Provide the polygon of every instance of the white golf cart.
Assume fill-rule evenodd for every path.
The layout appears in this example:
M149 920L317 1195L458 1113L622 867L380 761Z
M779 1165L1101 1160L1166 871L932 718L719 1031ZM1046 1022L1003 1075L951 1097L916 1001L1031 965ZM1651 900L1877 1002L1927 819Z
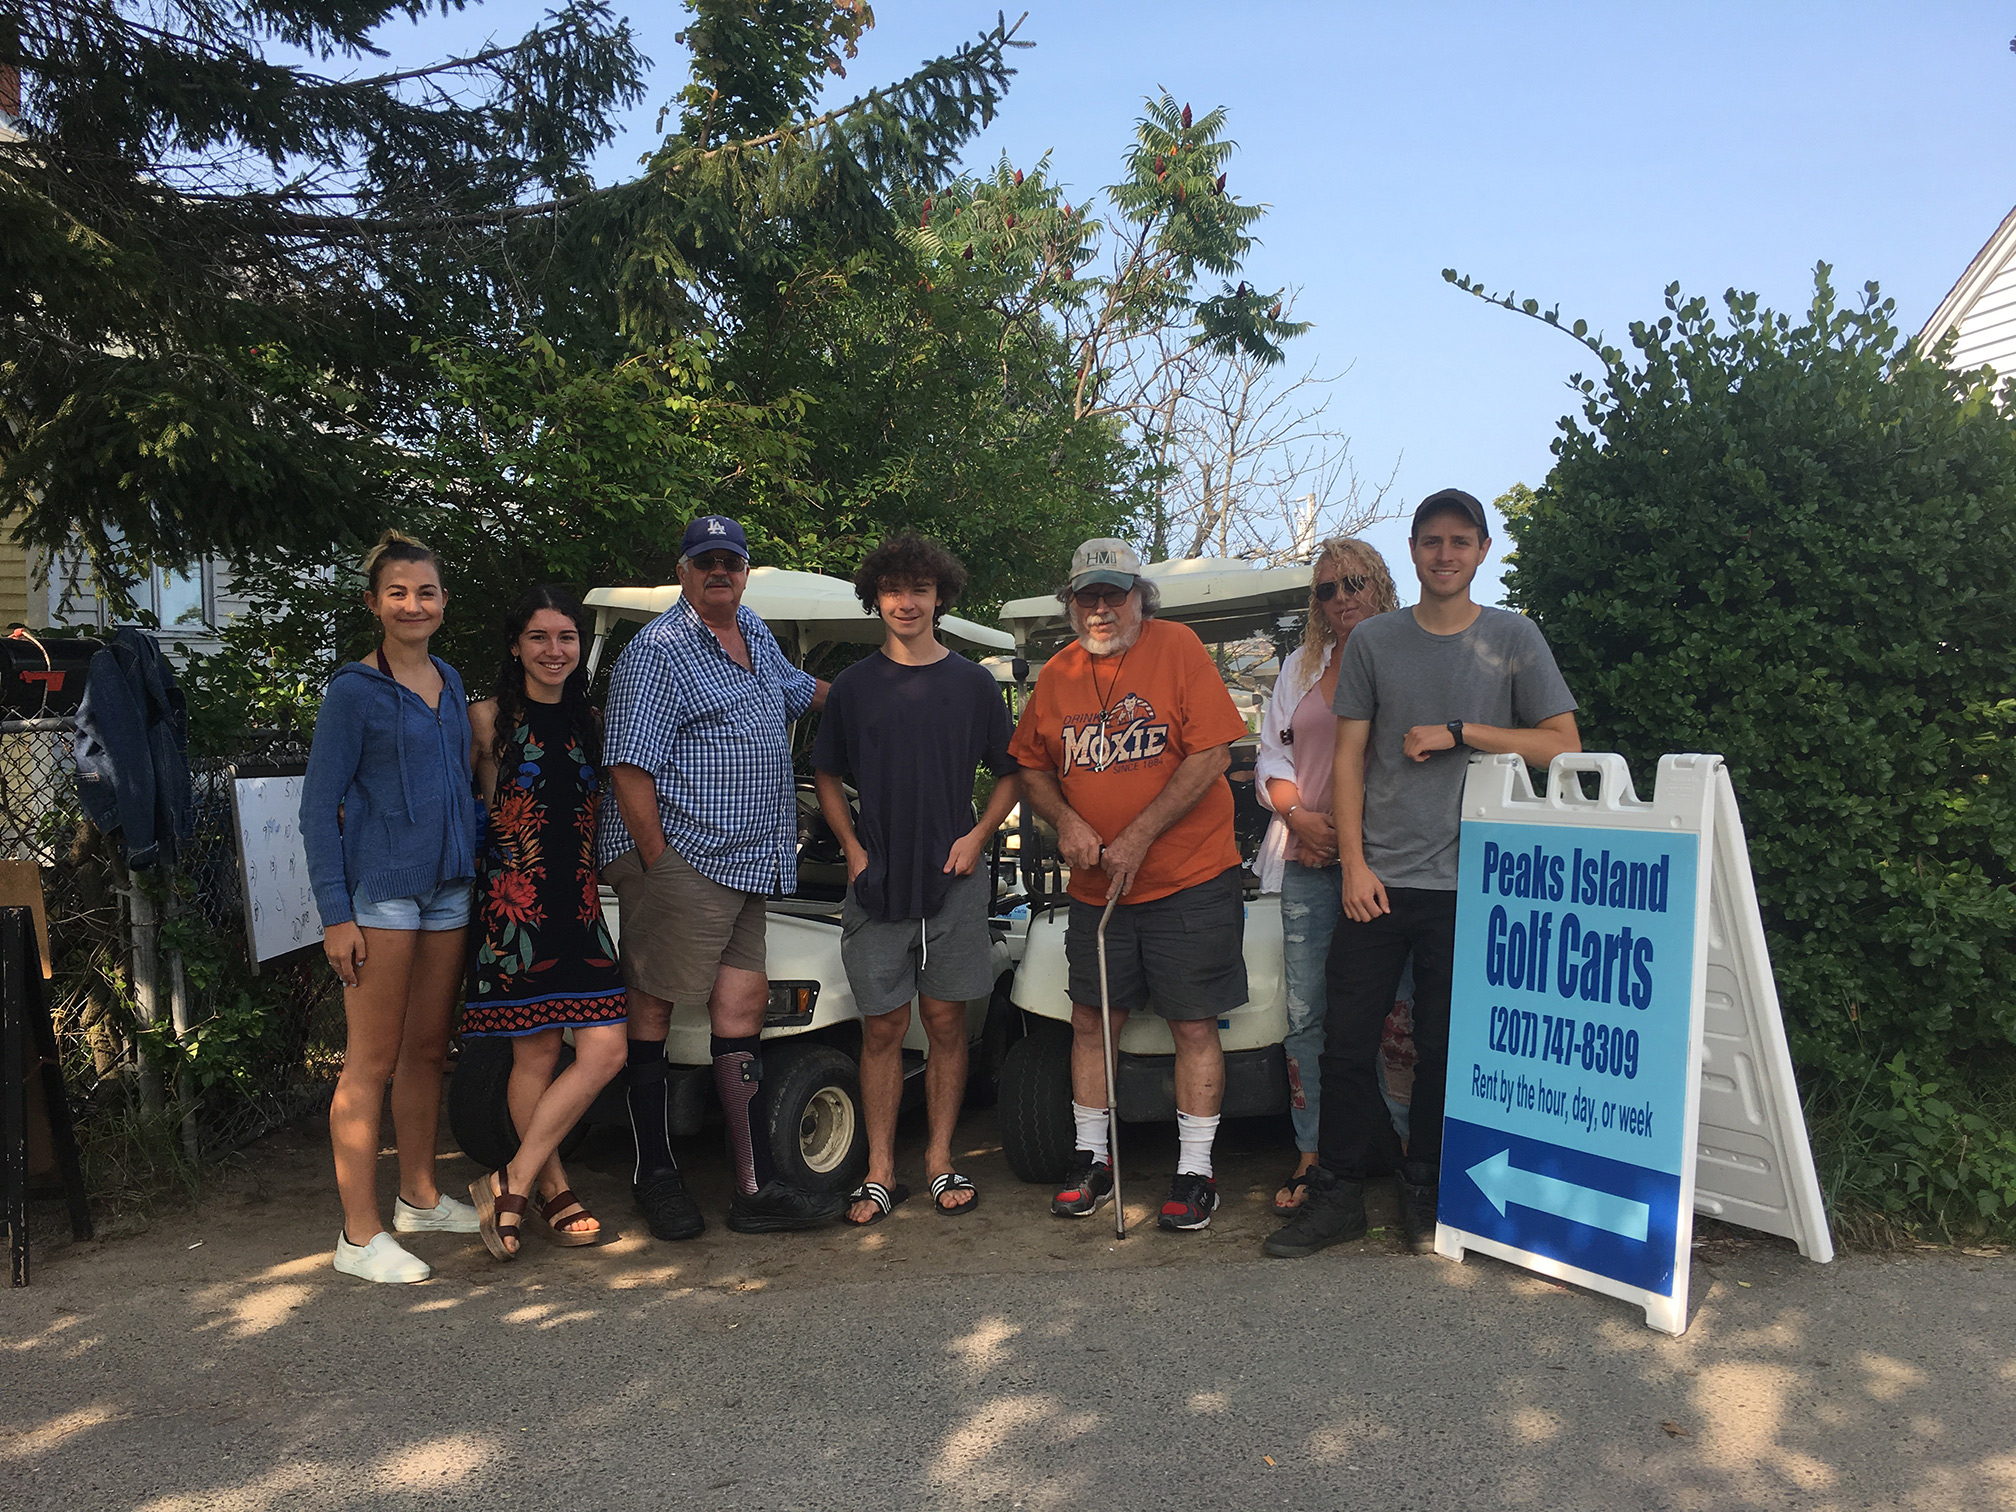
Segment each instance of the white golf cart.
M1068 1170L1076 1143L1071 1112L1069 998L1065 955L1066 903L1052 835L1023 816L1017 846L1033 910L1010 998L1025 1017L1026 1033L1008 1049L1001 1071L998 1112L1005 1156L1018 1176L1030 1182L1056 1182ZM1287 1027L1280 898L1259 893L1249 874L1269 817L1253 791L1257 734L1234 745L1231 780L1240 853L1248 871L1244 945L1250 1000L1218 1020L1226 1065L1224 1115L1253 1116L1286 1112L1290 1103L1283 1041ZM1256 731L1271 683L1271 647L1262 652L1257 642L1278 636L1307 606L1312 569L1306 565L1268 569L1237 560L1189 559L1148 564L1143 571L1162 593L1158 617L1190 625L1217 654L1231 689ZM1174 1119L1174 1043L1165 1021L1148 1012L1130 1015L1117 1046L1117 1114L1127 1122ZM1049 654L1071 640L1061 603L1047 595L1011 601L999 615L1025 656ZM1242 672L1232 651L1241 642L1253 643L1254 672Z
M799 783L799 889L794 895L769 900L766 948L771 989L763 1033L772 1155L780 1175L813 1189L847 1191L866 1173L865 1125L860 1115L857 1066L861 1040L860 1017L840 960L840 907L846 884L844 858L807 781ZM880 644L882 621L863 612L850 582L815 574L759 566L750 572L743 603L765 622L796 666L833 644ZM488 1169L502 1165L516 1149L516 1137L504 1098L512 1053L506 1040L485 1038L463 1043L450 1093L451 1126L464 1151ZM994 920L992 953L993 994L968 1002L969 1101L982 1105L993 1099L1010 1037L1021 1026L1007 993L1027 911L1020 918ZM696 1001L675 1003L665 1053L673 1068L666 1085L671 1132L690 1137L719 1115L713 1087L706 1004ZM589 661L592 682L611 631L619 622L646 623L676 603L680 589L672 586L593 589L584 601L596 616ZM1013 639L999 630L946 614L938 625L941 638L955 649L978 656L1014 651ZM927 1042L921 1022L914 1017L904 1043L905 1107L921 1099ZM566 1155L597 1121L625 1123L620 1076L561 1149ZM1001 896L1000 879L1014 874L1002 843L994 851L996 914L1020 901ZM603 888L603 909L613 937L621 934L614 894Z

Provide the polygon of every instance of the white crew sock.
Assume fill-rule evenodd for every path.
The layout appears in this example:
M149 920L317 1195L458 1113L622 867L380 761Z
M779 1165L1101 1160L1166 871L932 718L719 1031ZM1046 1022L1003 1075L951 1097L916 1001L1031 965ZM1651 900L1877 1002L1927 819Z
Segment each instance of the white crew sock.
M1076 1136L1076 1148L1090 1152L1097 1163L1110 1163L1109 1114L1106 1108L1093 1108L1078 1104L1073 1100L1072 1107Z
M1220 1115L1202 1116L1192 1115L1179 1110L1176 1116L1179 1144L1178 1175L1190 1174L1209 1178L1213 1176L1212 1147L1220 1120Z

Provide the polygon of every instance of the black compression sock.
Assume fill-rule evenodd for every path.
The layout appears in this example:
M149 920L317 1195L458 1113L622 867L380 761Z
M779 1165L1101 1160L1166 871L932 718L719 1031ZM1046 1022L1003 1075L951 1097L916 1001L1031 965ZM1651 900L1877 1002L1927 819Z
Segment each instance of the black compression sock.
M763 1095L759 1037L729 1038L714 1036L710 1048L717 1091L736 1168L738 1189L749 1196L775 1177L769 1148L767 1107Z
M678 1169L670 1150L666 1095L668 1067L664 1057L665 1041L631 1039L628 1043L628 1069L627 1104L636 1147L636 1160L632 1184L641 1184L647 1176L659 1171Z

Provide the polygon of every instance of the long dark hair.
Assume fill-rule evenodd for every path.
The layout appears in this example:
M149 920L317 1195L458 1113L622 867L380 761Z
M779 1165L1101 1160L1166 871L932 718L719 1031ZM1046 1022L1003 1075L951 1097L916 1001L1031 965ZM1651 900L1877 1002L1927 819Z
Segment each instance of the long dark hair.
M529 589L509 612L504 627L504 647L494 689L497 704L492 753L502 768L507 759L526 709L525 668L511 650L539 610L555 610L573 621L581 637L581 659L564 684L560 704L567 714L570 733L579 741L591 764L600 767L602 726L600 711L589 704L587 656L591 636L587 613L581 604L562 588L545 584Z

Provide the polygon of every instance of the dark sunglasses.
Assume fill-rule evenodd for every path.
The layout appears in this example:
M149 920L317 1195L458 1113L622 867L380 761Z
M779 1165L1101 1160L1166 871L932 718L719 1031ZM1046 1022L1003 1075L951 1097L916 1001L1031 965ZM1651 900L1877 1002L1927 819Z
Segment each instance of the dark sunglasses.
M1360 593L1367 585L1368 579L1362 576L1347 576L1339 579L1320 582L1314 586L1314 594L1317 601L1324 604L1330 601L1340 590L1348 594Z
M1125 601L1133 589L1110 584L1098 584L1074 591L1072 597L1077 607L1090 611L1103 605L1116 607Z
M706 573L721 571L732 573L747 570L748 564L746 560L732 553L718 552L706 556L689 558L690 564L696 569Z

